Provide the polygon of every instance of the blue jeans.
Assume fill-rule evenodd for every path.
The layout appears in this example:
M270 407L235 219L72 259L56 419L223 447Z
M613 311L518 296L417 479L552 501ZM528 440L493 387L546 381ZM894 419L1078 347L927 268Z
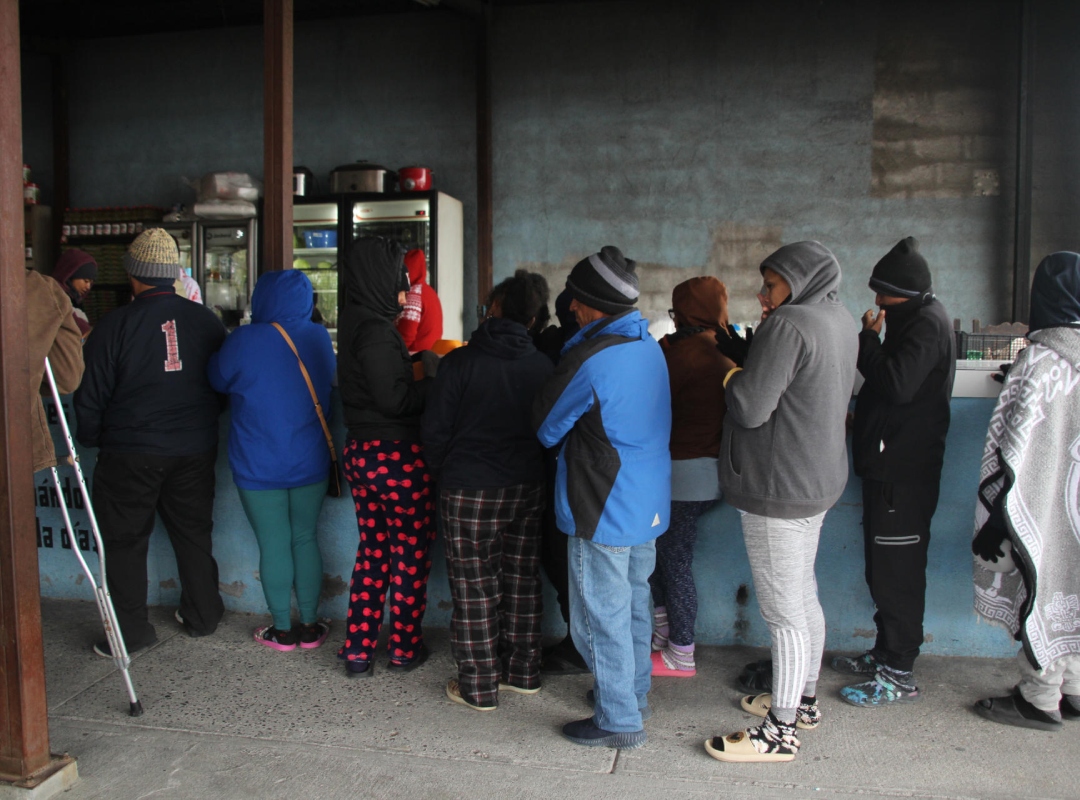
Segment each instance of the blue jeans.
M613 547L570 536L568 541L570 605L570 627L575 645L584 658L595 679L594 723L600 728L612 732L632 732L642 730L641 708L646 707L651 681L650 639L651 633L650 589L648 579L655 567L655 540L631 547Z

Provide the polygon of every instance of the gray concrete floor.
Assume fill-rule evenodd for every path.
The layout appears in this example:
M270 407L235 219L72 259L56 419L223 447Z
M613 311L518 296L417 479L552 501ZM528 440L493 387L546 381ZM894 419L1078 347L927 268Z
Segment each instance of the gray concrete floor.
M561 724L590 715L583 695L592 686L589 676L552 677L537 696L504 696L496 713L480 714L445 700L442 686L454 673L445 629L426 632L433 655L426 665L407 675L390 674L379 661L372 679L347 680L335 655L344 626L336 621L327 644L318 650L278 653L252 643L251 632L264 618L230 613L214 636L193 640L180 632L169 609L151 609L161 642L134 656L131 673L146 714L131 719L119 672L89 649L102 635L92 603L42 601L52 749L76 756L81 781L65 798L430 798L786 798L847 796L941 798L1080 798L1079 721L1055 733L1021 730L984 721L969 709L980 696L1006 692L1016 679L1012 660L924 657L919 661L920 704L868 711L847 705L836 694L847 679L825 668L818 692L825 719L817 730L800 733L803 745L794 763L770 765L727 765L709 758L701 744L707 737L740 729L755 719L740 710L733 681L741 665L765 653L749 647L699 647L696 678L654 680L648 745L635 751L582 748L561 738Z

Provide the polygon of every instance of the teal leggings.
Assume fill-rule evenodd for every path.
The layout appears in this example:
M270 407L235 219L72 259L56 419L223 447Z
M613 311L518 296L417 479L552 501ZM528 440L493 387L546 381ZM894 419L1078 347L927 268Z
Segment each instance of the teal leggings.
M322 581L322 563L316 535L317 521L327 489L327 481L295 488L272 490L247 490L238 488L239 497L257 539L260 550L260 575L265 597L275 628L286 631L291 628L291 592L295 588L301 623L312 623L316 621Z

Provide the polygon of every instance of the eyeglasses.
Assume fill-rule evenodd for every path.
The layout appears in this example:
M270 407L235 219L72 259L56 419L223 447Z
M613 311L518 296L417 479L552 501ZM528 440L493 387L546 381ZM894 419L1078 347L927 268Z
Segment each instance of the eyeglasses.
M673 322L675 318L675 310L673 309L668 309L669 318L670 318Z

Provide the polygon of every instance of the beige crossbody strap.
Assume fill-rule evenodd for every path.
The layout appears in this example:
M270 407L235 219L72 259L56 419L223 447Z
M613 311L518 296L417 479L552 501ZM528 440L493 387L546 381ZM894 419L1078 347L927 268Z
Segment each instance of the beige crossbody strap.
M308 372L293 342L282 326L274 321L272 324L282 336L296 357L300 368L314 403L315 409L323 429L333 461L337 460L336 451L330 430Z

